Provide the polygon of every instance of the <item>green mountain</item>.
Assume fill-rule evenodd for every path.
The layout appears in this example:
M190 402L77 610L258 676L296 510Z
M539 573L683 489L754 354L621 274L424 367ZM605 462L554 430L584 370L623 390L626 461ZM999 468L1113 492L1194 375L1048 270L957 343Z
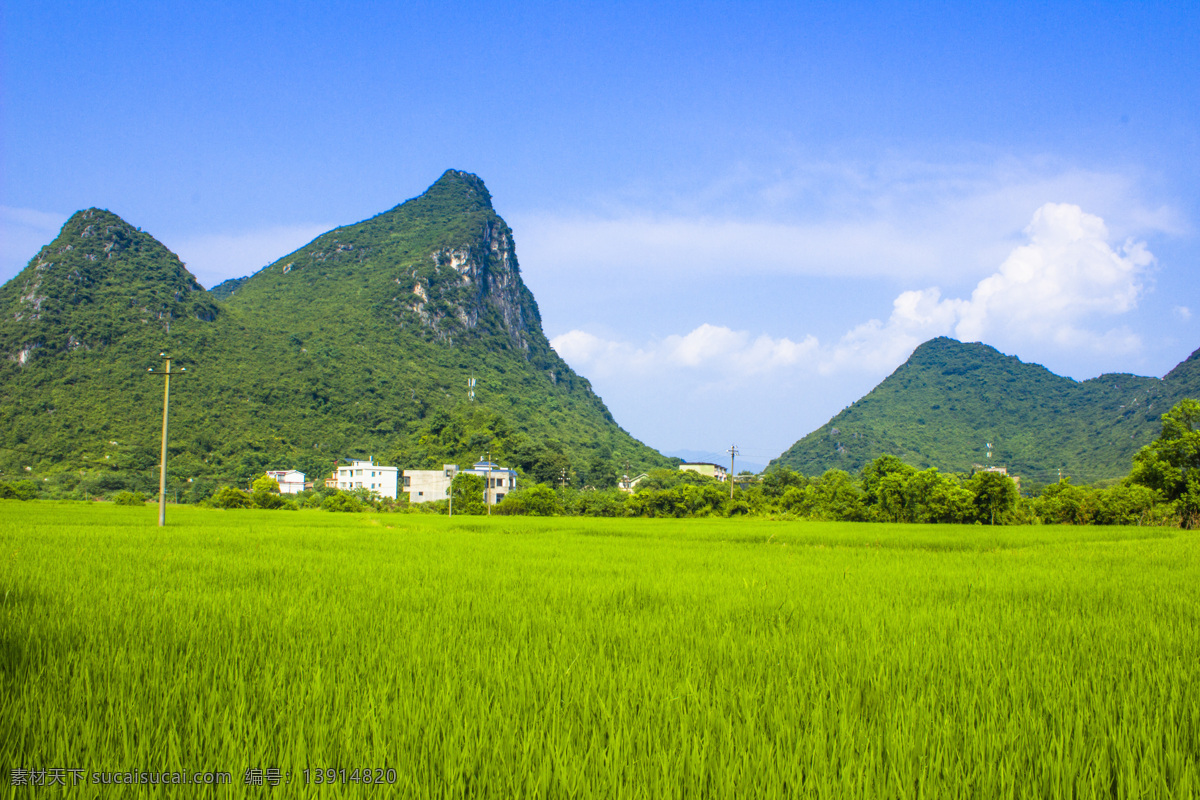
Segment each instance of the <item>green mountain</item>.
M81 210L0 293L0 478L18 473L103 475L113 485L147 480L157 462L162 386L146 369L158 366L160 351L168 351L189 375L171 383L172 473L195 492L218 481L242 481L265 468L295 466L318 478L340 458L375 456L376 460L414 468L473 460L487 453L541 479L557 478L565 467L581 482L606 483L627 460L639 470L671 463L621 430L590 386L556 355L543 332L536 302L521 279L512 232L495 211L481 179L452 169L420 196L363 222L330 231L250 277L224 282L221 292L206 292L178 259L156 240L106 210Z
M1004 465L1013 473L1041 483L1056 480L1060 470L1082 483L1127 475L1133 454L1160 433L1160 415L1181 397L1200 397L1200 349L1162 379L1111 373L1081 382L1055 375L1046 368L1002 354L990 346L940 337L921 344L909 359L875 389L798 442L771 463L815 475L833 467L855 472L878 455L891 454L918 468L936 467L944 471L968 471L976 464Z

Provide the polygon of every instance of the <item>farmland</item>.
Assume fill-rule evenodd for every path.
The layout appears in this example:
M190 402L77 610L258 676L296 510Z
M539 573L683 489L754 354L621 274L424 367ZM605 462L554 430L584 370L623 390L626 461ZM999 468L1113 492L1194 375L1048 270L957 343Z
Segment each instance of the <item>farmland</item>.
M244 796L246 771L279 769L280 785L250 792L269 796L554 797L1196 797L1200 784L1200 533L1161 528L931 526L741 520L537 519L169 509L167 529L155 528L156 508L1 501L0 515L0 794L13 798L67 792L10 785L12 769L226 771L233 775L228 787L154 787L153 797ZM360 768L395 770L391 786L350 781Z

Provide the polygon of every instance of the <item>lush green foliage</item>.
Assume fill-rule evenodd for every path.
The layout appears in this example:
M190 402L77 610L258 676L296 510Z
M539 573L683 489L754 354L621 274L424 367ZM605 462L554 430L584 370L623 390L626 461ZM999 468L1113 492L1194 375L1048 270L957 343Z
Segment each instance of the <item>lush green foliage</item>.
M0 482L0 499L30 500L38 497L38 487L32 480L19 480L9 483Z
M1188 527L1200 527L1200 412L1200 402L1188 398L1163 415L1161 436L1135 456L1131 481L1157 491L1167 500L1173 503Z
M472 462L491 446L535 480L548 481L567 467L573 480L606 487L626 459L639 471L671 462L622 431L594 392L549 347L534 299L521 280L512 233L492 208L486 188L476 176L450 170L424 194L364 222L331 231L216 296L203 290L176 256L151 237L108 212L92 208L75 214L27 268L0 289L0 480L48 477L59 496L109 496L121 490L153 494L156 488L163 380L146 374L166 350L189 374L172 380L169 494L194 503L208 498L222 485L245 486L265 469L294 467L321 481L339 459L375 457L408 468ZM474 403L467 401L467 379L476 378Z
M112 500L114 504L126 506L140 506L145 504L147 497L139 492L133 492L123 491L115 494Z
M235 487L230 487L226 486L219 489L212 497L211 503L214 507L226 509L247 508L251 508L251 499L249 494L242 490Z
M161 798L243 796L246 769L276 767L291 773L279 796L380 797L832 797L1181 798L1200 795L1200 639L1197 635L1200 540L1191 530L1137 528L996 528L714 520L586 520L239 512L180 507L159 530L151 508L0 502L0 764L69 766L90 771L136 768L230 771L232 790L159 787ZM305 787L304 768L395 767L394 787Z
M481 515L487 512L485 501L486 481L483 477L471 474L460 473L455 475L451 485L451 494L453 502L453 513L468 515Z
M943 337L921 344L907 361L876 388L790 448L772 464L816 475L836 467L852 474L881 455L893 455L919 469L936 467L944 471L967 472L976 464L989 464L987 444L992 444L990 463L1004 465L1027 483L1056 484L1060 471L1089 483L1124 476L1133 455L1156 436L1161 413L1182 398L1200 396L1200 350L1161 380L1116 373L1081 382L1054 375L1039 364L1027 364L980 343L967 344Z

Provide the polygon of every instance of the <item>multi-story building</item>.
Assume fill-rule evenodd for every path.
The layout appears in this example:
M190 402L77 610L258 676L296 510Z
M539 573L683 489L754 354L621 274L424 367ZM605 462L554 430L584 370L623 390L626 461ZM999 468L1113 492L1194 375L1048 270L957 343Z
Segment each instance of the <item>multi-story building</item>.
M494 504L500 502L506 494L516 488L517 474L514 470L502 467L492 462L482 461L475 463L472 468L461 470L467 474L475 474L485 479L485 490L487 503Z
M457 465L445 464L441 470L403 470L402 477L403 490L409 494L410 502L426 502L448 498L452 481L457 474L472 474L484 478L486 499L489 504L499 503L507 493L516 488L517 478L517 471L486 461L479 461L469 468L460 469Z
M372 460L363 461L355 460L346 466L339 466L337 470L337 488L345 492L357 489L366 489L376 493L382 497L397 499L399 468L374 464Z
M402 490L408 494L410 502L417 503L448 499L451 484L458 471L457 465L445 464L441 470L414 470L406 469L402 471Z

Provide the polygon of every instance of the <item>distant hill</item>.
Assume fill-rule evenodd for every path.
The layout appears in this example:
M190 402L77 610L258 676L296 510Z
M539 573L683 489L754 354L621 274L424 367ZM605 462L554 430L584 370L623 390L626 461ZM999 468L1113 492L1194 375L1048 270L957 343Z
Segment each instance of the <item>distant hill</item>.
M594 482L617 473L627 459L640 469L671 463L621 430L590 386L555 354L542 330L537 304L521 279L512 232L495 211L481 179L450 169L422 195L364 222L334 229L249 277L224 282L220 292L205 292L176 256L155 239L106 210L81 210L0 292L0 472L116 472L147 474L157 462L162 383L146 373L165 349L191 374L172 384L172 472L185 482L239 481L267 467L294 466L319 477L341 457L370 457L404 466L427 466L491 455L534 474L557 475L564 466ZM468 396L470 378L475 378L473 402Z
M919 346L909 359L872 391L795 444L771 463L813 475L834 467L854 472L880 454L893 454L917 468L935 466L944 471L968 471L975 464L1005 465L1012 472L1042 483L1056 479L1059 469L1076 480L1088 482L1127 475L1133 453L1159 435L1161 415L1183 396L1200 397L1200 350L1161 379L1124 374L1108 374L1081 382L1056 375L1039 365L1025 363L985 345L938 337Z

